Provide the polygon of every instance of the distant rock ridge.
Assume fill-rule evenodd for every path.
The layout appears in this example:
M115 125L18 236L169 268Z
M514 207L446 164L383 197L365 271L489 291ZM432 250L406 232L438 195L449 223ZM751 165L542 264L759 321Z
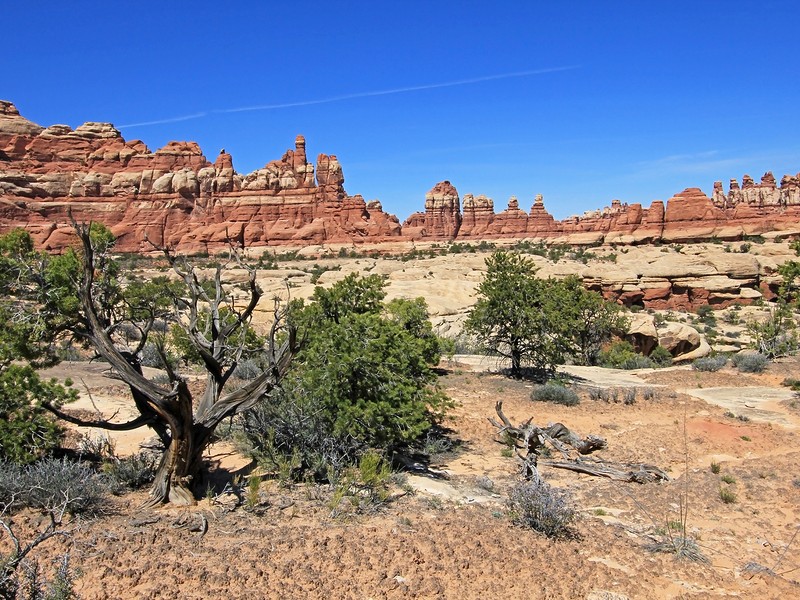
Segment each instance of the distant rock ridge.
M40 247L57 251L73 243L69 215L80 221L99 221L109 226L117 237L119 250L134 252L152 249L152 244L165 244L186 252L212 251L226 247L231 239L250 246L401 241L406 240L466 240L512 238L550 239L571 244L609 243L630 244L731 239L770 232L800 233L800 174L783 176L779 184L769 172L757 183L746 174L741 183L732 179L727 195L718 181L710 198L697 188L689 188L666 201L654 200L649 208L613 201L611 206L557 222L547 211L539 194L527 213L512 196L506 209L495 214L493 199L465 194L462 207L458 191L448 180L437 184L425 197L425 211L412 214L401 226L396 217L383 212L380 202L345 192L343 170L335 155L319 154L314 165L307 160L305 138L297 136L294 149L246 176L235 171L232 156L222 149L212 164L196 143L174 141L153 152L140 140L126 141L111 123L87 122L74 130L66 125L40 126L24 118L11 102L0 101L0 233L21 225L29 230Z
M698 188L687 188L666 201L654 200L648 209L638 203L628 204L613 199L611 206L558 221L545 209L542 195L537 195L529 212L521 211L517 198L512 196L505 210L495 214L493 200L484 196L464 195L463 213L453 208L458 206L458 195L454 187L446 181L436 185L426 198L426 212L413 214L403 225L403 234L413 239L459 239L544 238L572 244L616 243L625 244L688 242L713 240L737 240L746 236L774 232L800 235L800 173L794 176L785 175L778 186L772 173L765 173L759 185L745 174L741 188L735 179L731 180L729 192L725 195L721 182L715 182L713 198L708 197Z
M142 141L126 141L110 123L87 123L73 130L64 124L43 128L23 118L11 102L0 101L0 231L21 225L30 230L39 245L56 251L72 243L69 213L78 221L99 221L109 226L117 237L117 247L123 251L151 250L153 244L166 244L186 252L205 251L226 247L230 238L255 246L273 244L316 244L328 241L379 241L400 236L400 225L396 217L384 213L378 201L366 202L360 195L350 196L344 191L344 175L335 155L319 154L315 166L307 161L304 137L297 136L294 150L288 150L282 157L247 175L236 173L231 155L222 149L212 165L195 142L171 142L152 153Z

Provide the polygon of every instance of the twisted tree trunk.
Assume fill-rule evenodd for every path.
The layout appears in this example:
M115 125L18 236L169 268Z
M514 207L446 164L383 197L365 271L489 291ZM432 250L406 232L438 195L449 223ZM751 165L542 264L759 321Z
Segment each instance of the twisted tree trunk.
M249 269L249 300L245 308L236 310L223 289L222 268L217 266L213 292L204 288L193 268L182 266L168 251L164 252L174 271L184 280L189 298L176 298L175 302L188 324L178 317L177 322L182 323L207 372L206 388L195 409L192 395L185 378L176 372L167 360L162 347L157 347L170 382L168 387L159 385L145 377L134 353L118 347L112 336L116 328L101 317L93 288L95 274L94 253L89 226L74 223L83 245L83 278L79 291L83 320L75 332L86 340L128 386L140 416L127 423L113 423L103 420L87 421L68 415L53 407L48 407L59 416L78 424L116 430L126 430L147 425L156 431L166 448L157 469L151 492L150 505L168 502L178 505L192 504L199 489L203 452L211 441L216 427L225 419L245 411L268 398L287 372L299 346L294 327L285 325L286 311L276 299L273 323L264 353L267 365L259 376L231 392L225 394L225 387L235 370L244 349L245 331L262 294L256 283L254 270ZM200 327L200 305L207 307L211 321L208 331ZM143 348L151 327L144 327L139 349ZM281 345L276 344L279 330L286 332ZM235 254L236 265L245 267Z

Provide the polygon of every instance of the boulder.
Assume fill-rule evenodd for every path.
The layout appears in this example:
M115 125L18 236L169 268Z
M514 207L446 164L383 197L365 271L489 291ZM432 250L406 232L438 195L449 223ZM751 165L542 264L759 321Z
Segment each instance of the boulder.
M675 357L679 357L700 348L704 340L698 331L692 327L683 323L669 322L659 329L658 334L658 344L668 350Z
M706 356L712 352L712 348L704 338L700 342L699 346L696 348L687 352L677 355L673 357L673 364L689 363L698 358Z
M647 313L639 312L631 314L628 330L625 337L634 347L639 352L648 356L656 346L659 345L659 333L655 325L654 317Z

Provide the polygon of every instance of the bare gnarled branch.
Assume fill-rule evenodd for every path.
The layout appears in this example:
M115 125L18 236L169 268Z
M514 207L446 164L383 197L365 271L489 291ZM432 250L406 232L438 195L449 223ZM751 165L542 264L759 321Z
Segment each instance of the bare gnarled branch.
M498 401L495 408L500 422L490 417L489 420L498 430L496 434L506 436L514 442L516 454L522 463L525 477L529 479L538 477L538 465L542 464L555 468L565 469L587 474L606 477L619 481L628 481L642 483L669 479L668 475L658 467L642 463L614 463L584 456L605 448L608 444L602 437L590 435L582 439L559 422L544 428L533 425L532 418L515 427L502 410L502 401ZM540 463L539 459L545 452L548 444L562 455L562 461L547 460ZM571 449L576 452L578 456L572 456Z

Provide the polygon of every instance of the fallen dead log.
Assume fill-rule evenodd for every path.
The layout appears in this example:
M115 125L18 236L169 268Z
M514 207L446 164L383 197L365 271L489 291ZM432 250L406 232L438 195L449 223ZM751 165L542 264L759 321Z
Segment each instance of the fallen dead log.
M613 463L594 459L590 460L578 458L570 461L542 461L542 464L555 468L565 469L581 473L609 478L613 480L640 483L644 483L669 480L669 476L658 467L641 463Z
M547 460L541 463L551 467L570 470L581 473L609 478L613 480L643 483L670 479L662 469L655 466L642 463L614 463L584 456L607 447L606 440L594 434L581 438L560 422L543 428L535 425L532 417L525 422L515 426L502 411L502 401L497 401L495 409L500 422L490 417L489 420L498 430L496 434L500 443L513 443L515 452L522 464L525 479L538 479L538 470L539 458L550 455L550 447L561 454L562 460Z

